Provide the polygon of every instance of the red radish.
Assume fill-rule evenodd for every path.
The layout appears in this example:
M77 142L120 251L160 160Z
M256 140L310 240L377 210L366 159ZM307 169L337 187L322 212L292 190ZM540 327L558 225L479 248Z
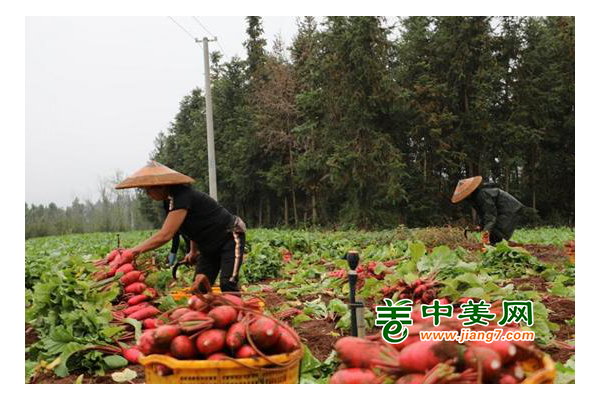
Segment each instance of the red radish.
M145 301L149 299L149 297L145 294L139 294L141 295L136 295L130 298L127 302L129 306L133 306Z
M148 306L146 307L141 309L135 312L129 316L129 317L140 321L149 318L151 318L161 313L160 312L159 310L152 306Z
M114 249L108 254L107 259L107 260L109 263L114 260L114 259L119 253L119 249Z
M134 269L133 265L128 263L129 264L125 264L117 268L116 273L121 273L124 275L130 272L134 271Z
M224 294L219 297L222 299L227 301L223 302L225 304L230 304L231 302L231 305L240 307L244 307L244 301L238 296L230 294Z
M147 307L149 305L147 302L143 302L143 303L138 304L130 307L123 310L124 315L128 316L143 308Z
M427 287L424 285L421 285L417 286L413 293L413 297L417 298L422 297L423 293L427 290Z
M261 349L265 350L274 345L279 339L281 332L276 322L266 317L262 316L255 319L248 327L250 337L255 344Z
M141 271L131 271L121 277L120 282L125 286L127 286L134 283L138 281L139 277L143 274Z
M400 351L411 344L420 341L420 336L417 334L413 334L415 335L410 335L403 341L399 343L391 343L390 346L392 346L395 350Z
M109 264L110 267L112 267L116 266L117 268L121 265L122 265L120 261L121 261L121 257L120 254L117 254Z
M414 289L423 284L423 281L421 279L417 279L408 286L413 289Z
M217 352L221 352L225 345L226 331L218 329L211 329L200 333L196 340L196 347L200 353L206 356Z
M214 361L226 360L230 358L226 353L218 352L219 353L214 353L207 357L207 360Z
M215 322L214 323L214 328L225 328L227 327L236 321L238 313L234 308L230 306L225 305L216 307L208 313L208 317L212 318Z
M336 342L334 347L341 361L349 368L369 368L382 366L394 368L399 368L398 359L399 355L397 351L390 346L377 342L370 341L365 339L354 337L345 337L340 339Z
M134 258L132 253L131 250L125 250L120 254L119 265L121 265L132 262Z
M164 323L161 319L153 318L148 318L143 321L143 325L144 329L153 329L158 327L162 325L164 325Z
M454 343L448 342L422 341L418 341L407 346L400 352L398 360L404 371L411 372L423 373L440 363L457 356L458 352L458 348Z
M154 341L153 331L149 330L143 333L138 340L137 344L137 348L145 355L149 355L154 347L155 342Z
M210 306L210 305L202 300L198 297L194 295L193 294L188 301L188 307L193 310L198 311L203 311L207 310Z
M158 327L154 334L155 343L160 346L170 344L172 340L180 334L180 328L175 325L163 325Z
M185 313L178 318L178 322L203 321L204 321L208 318L206 313L195 311L189 311Z
M244 322L239 322L231 325L227 332L226 338L225 340L227 348L233 353L239 349L246 341L246 330Z
M486 341L473 341L466 344L470 347L483 347L488 348L495 351L500 357L503 364L506 365L513 360L517 352L517 347L508 341L496 341L489 343L484 342Z
M507 374L502 374L500 378L498 382L498 383L503 384L517 384L518 382L518 381L514 376Z
M127 349L123 349L122 353L124 358L129 362L133 364L137 364L138 362L139 357L143 355L143 353L136 347L138 346L134 346L132 347Z
M445 305L450 304L450 300L447 298L442 298L441 300L440 298L439 304L441 305Z
M235 354L235 358L249 358L256 357L259 355L258 354L250 345L246 344L247 345L243 345Z
M192 359L196 356L197 352L196 348L192 340L187 336L183 335L179 335L174 338L171 342L170 346L170 350L173 356L178 359Z
M425 379L425 375L421 374L408 374L399 378L395 383L398 384L421 384L423 383Z
M145 282L145 274L142 273L139 277L137 281L140 282Z
M484 379L490 379L497 375L500 371L502 364L500 356L493 350L483 347L468 347L465 353L464 357L466 365L472 368L476 371L478 371L480 365Z
M373 384L378 383L377 376L371 371L367 369L355 368L350 368L344 369L338 371L330 378L329 383L332 384Z
M125 293L141 294L147 287L144 283L139 282L135 282L125 287Z
M299 348L299 344L295 336L287 329L280 329L281 333L280 337L273 347L273 351L275 354L290 353L298 349Z
M180 308L178 309L177 309L171 313L169 318L173 321L175 321L179 319L179 318L187 313L193 311L188 308Z

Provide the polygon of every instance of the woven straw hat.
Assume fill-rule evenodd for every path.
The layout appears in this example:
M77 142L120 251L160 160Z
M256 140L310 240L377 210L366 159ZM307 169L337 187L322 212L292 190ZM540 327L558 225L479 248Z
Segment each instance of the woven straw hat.
M482 176L474 176L476 177L467 178L459 181L456 187L455 191L451 200L452 203L457 203L463 200L476 190L480 185L482 181Z
M169 168L155 161L150 161L146 166L137 171L132 175L124 180L116 186L116 189L122 189L138 187L144 187L193 183L195 181L190 177Z

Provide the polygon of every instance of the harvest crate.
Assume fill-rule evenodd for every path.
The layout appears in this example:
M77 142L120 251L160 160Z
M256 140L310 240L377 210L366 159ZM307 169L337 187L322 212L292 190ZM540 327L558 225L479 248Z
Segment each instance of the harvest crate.
M292 353L269 356L275 362L289 364L283 367L276 365L263 358L253 358L237 359L237 361L179 360L167 356L155 354L140 358L140 364L144 365L146 383L151 384L296 384L299 380L300 362L302 358L302 349ZM164 376L159 375L157 371L157 364L162 364L172 370L172 374Z
M529 376L523 380L522 384L550 384L554 383L555 375L556 374L554 362L549 355L544 354L543 356L531 358L522 362L523 369Z
M169 294L177 301L183 298L188 298L192 297L191 288L183 288L185 289L173 290ZM215 293L220 294L221 290L219 286L213 286L212 289L212 293Z

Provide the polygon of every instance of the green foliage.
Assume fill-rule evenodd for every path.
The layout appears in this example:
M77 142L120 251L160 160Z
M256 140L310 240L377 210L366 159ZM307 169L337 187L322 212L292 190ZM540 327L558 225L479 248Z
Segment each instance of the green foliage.
M307 347L303 345L304 356L301 362L300 381L301 384L323 384L328 382L329 378L336 370L340 363L334 351L331 353L325 361L321 362L315 358Z
M555 381L556 384L575 384L575 356L574 355L565 363L556 362L555 366L557 374Z
M502 277L518 277L530 274L543 272L545 266L523 249L516 247L509 247L505 240L493 247L490 247L484 254L482 260L482 266L492 274Z

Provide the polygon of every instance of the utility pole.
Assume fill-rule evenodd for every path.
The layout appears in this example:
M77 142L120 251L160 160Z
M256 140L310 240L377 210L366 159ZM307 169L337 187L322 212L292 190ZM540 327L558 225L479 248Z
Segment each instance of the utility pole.
M214 143L213 116L212 98L210 76L209 56L208 45L208 38L204 37L202 40L203 44L204 56L205 80L205 91L207 140L208 153L209 175L209 194L214 200L218 201L217 191L216 170L215 150ZM196 42L200 42L197 38ZM215 38L211 41L217 40Z

